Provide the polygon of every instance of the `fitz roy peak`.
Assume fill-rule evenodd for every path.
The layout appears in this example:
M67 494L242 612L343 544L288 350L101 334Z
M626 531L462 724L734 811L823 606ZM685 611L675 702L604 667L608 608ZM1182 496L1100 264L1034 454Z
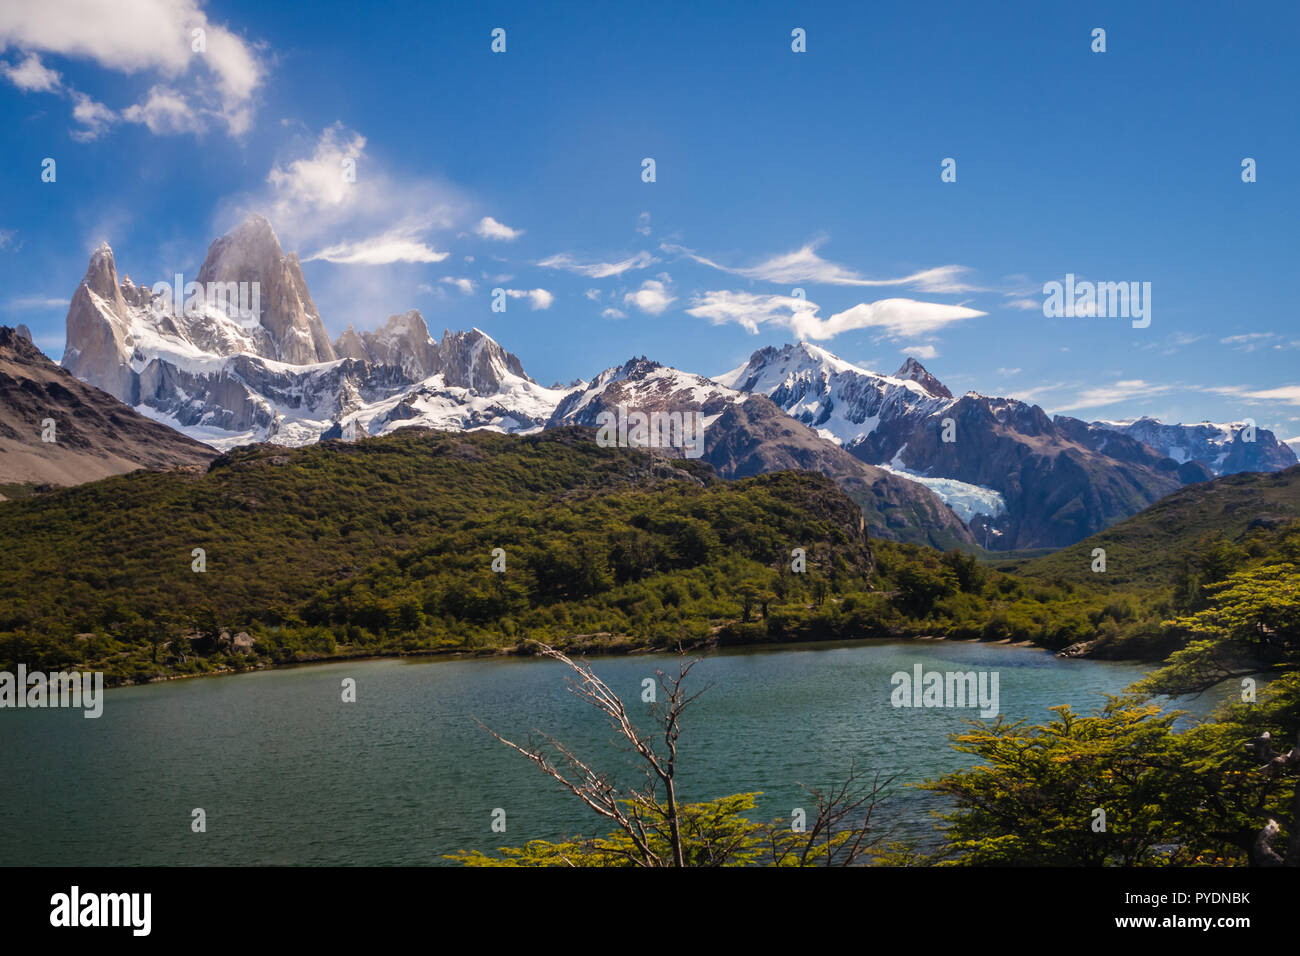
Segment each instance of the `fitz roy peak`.
M119 280L112 250L106 243L96 250L68 311L64 368L143 413L220 449L268 439L288 446L309 443L353 421L369 434L379 434L404 424L524 431L540 428L564 392L543 388L525 374L519 361L480 330L452 333L435 342L418 310L390 318L378 331L359 334L351 327L332 343L305 283L297 255L284 253L269 221L253 214L231 232L212 243L198 275L199 293L135 285L128 276Z

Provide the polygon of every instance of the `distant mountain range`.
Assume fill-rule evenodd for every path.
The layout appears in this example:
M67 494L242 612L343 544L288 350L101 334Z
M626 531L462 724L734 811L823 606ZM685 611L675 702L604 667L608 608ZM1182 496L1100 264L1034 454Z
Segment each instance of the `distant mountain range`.
M567 425L596 426L602 410L700 412L706 424L703 457L725 478L799 467L828 474L863 507L871 534L943 547L979 545L1002 549L1068 546L1189 483L1239 471L1273 471L1297 463L1293 451L1264 429L1246 442L1242 424L1165 425L1149 418L1125 424L1049 416L1037 405L970 392L957 398L913 358L891 376L870 372L806 343L757 350L744 366L711 380L639 357L565 388L545 388L527 375L519 359L477 328L433 337L418 310L392 316L374 332L349 327L331 343L294 254L285 255L269 221L254 215L211 245L197 278L201 286L259 284L259 314L210 300L189 315L168 296L119 277L110 247L97 248L69 307L64 368L148 416L221 450L261 440L296 446L340 435L388 433L409 426L526 433Z

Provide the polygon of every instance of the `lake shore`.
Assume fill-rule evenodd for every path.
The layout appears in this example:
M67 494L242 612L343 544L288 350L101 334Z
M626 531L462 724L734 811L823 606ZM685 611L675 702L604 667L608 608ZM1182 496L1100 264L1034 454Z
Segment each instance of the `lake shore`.
M521 644L475 650L453 649L418 650L397 652L324 655L292 661L278 662L258 661L242 668L226 667L191 673L160 673L143 680L121 680L105 684L107 689L140 686L171 681L226 676L348 662L429 658L464 660L541 657L531 645ZM682 648L688 654L733 650L813 648L833 645L850 647L878 643L905 642L948 642L1013 647L1036 648L1052 653L1031 641L1013 641L1010 637L988 642L975 638L955 638L944 635L917 635L913 636L877 636L847 639L832 638L782 642L756 641L724 643L713 640ZM619 658L642 655L674 653L674 648L647 644L570 643L558 646L568 655L597 658Z

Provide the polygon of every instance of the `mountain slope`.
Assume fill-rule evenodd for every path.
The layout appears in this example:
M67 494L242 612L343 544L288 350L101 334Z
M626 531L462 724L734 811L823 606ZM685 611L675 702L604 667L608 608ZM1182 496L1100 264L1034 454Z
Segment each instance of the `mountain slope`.
M862 462L783 412L764 396L752 396L749 400L729 405L706 432L704 458L725 477L738 478L786 469L815 470L832 478L840 488L862 507L868 531L874 537L924 544L941 549L974 545L974 537L959 517L934 494L923 486Z
M697 375L670 368L642 357L602 372L584 387L572 392L560 401L547 427L571 424L597 426L603 413L617 415L620 407L630 412L697 412L703 420L703 456L723 478L738 478L787 469L816 470L830 477L862 507L871 535L947 548L975 544L971 532L929 489L863 463L789 415L765 397L747 395ZM656 449L657 454L672 457L686 454L681 448Z
M205 465L217 452L137 413L109 395L81 381L49 360L24 334L0 326L0 484L74 485L142 468L155 469ZM55 442L44 442L42 436L46 419L53 420Z
M1300 465L1273 473L1237 473L1180 488L1150 507L1101 532L1054 553L1018 563L1016 569L1027 576L1050 577L1103 587L1137 584L1170 584L1174 571L1181 567L1183 556L1198 547L1203 538L1220 534L1231 542L1256 529L1268 530L1300 519ZM1106 572L1091 571L1093 548L1103 548L1106 553Z
M968 393L957 398L915 359L909 357L894 376L884 376L853 365L816 346L802 343L757 350L746 364L716 379L721 384L770 397L783 409L862 460L930 487L967 521L980 544L1001 550L1066 546L1140 510L1184 484L1242 468L1273 469L1295 463L1293 454L1268 431L1259 429L1256 442L1243 442L1230 426L1169 426L1147 419L1134 423L1088 423L1065 416L1049 417L1039 407L1015 400Z

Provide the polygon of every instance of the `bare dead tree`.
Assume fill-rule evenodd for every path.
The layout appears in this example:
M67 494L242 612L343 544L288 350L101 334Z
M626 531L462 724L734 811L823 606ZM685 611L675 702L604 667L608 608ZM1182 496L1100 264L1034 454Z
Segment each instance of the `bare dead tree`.
M846 779L825 791L799 784L812 798L817 813L811 824L801 831L775 824L768 831L768 845L773 866L787 865L792 858L801 866L850 866L861 862L866 853L880 844L887 837L884 829L873 827L872 819L895 777L882 778L878 771L867 782L853 761Z
M1277 820L1270 819L1260 831L1251 849L1250 858L1253 865L1270 867L1279 866L1300 867L1300 742L1287 753L1278 754L1273 749L1270 733L1266 732L1245 745L1245 750L1263 763L1261 768L1269 782L1267 789L1271 789L1273 782L1285 775L1292 775L1297 778L1294 793L1287 851L1284 857L1271 847L1271 843L1281 830Z
M698 660L679 659L678 675L669 677L661 671L655 672L666 699L662 705L656 702L653 712L661 729L656 735L644 734L633 724L621 699L586 663L572 660L562 652L542 642L534 641L541 653L567 665L578 677L566 680L571 693L603 712L640 758L647 777L647 785L622 791L610 779L579 758L570 748L548 735L540 735L560 758L559 764L540 747L521 745L503 737L475 718L493 737L533 762L599 815L612 821L628 836L639 855L632 861L645 867L685 866L676 778L681 715L708 687L688 696L681 685ZM652 833L665 837L670 849L667 858L653 846ZM653 743L655 736L661 736L664 752L660 752ZM665 791L662 801L659 796L659 786Z
M651 709L658 728L650 735L634 726L620 697L582 661L576 661L549 645L533 640L541 653L566 665L576 675L566 680L570 692L602 712L639 758L647 781L641 787L622 789L555 738L538 732L542 745L512 742L474 718L487 732L509 748L523 755L603 818L610 820L630 840L630 850L609 841L590 841L588 845L642 867L722 866L738 858L751 861L753 852L762 851L772 865L852 865L883 839L883 832L872 824L872 815L893 777L883 780L878 773L867 783L852 765L847 780L825 791L805 787L817 811L812 823L798 833L785 823L732 825L734 810L706 805L683 815L677 787L678 749L683 714L711 685L688 695L682 685L699 659L687 660L680 647L676 676L655 671L664 698Z

